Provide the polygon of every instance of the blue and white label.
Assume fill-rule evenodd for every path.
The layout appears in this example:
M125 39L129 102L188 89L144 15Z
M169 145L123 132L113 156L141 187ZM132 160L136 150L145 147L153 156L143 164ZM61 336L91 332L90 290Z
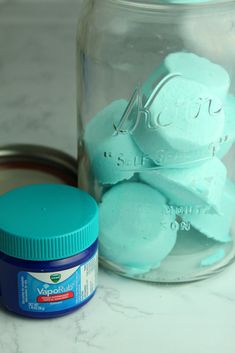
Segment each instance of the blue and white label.
M77 306L85 301L94 294L97 284L98 260L98 254L96 253L94 257L84 264L79 266L62 271L54 272L19 272L18 276L19 304L20 308L25 311L36 312L55 312L65 310Z

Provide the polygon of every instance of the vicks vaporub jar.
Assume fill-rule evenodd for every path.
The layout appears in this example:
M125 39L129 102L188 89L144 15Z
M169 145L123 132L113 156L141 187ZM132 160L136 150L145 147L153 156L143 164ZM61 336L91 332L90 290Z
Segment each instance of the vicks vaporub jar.
M75 188L62 185L33 185L15 189L0 197L0 302L8 309L18 314L38 318L47 318L60 316L77 309L88 302L95 293L97 284L97 272L98 262L97 258L98 216L98 211L96 203L88 194Z

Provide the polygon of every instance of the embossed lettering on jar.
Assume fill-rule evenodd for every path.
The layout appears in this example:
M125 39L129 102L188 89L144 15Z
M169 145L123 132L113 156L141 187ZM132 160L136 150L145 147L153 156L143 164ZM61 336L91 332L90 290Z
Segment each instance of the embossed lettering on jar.
M80 128L79 143L79 185L93 195L99 203L100 215L100 260L103 265L122 275L137 279L156 282L184 282L203 279L219 272L234 260L235 186L235 171L233 167L235 155L235 53L234 49L235 33L233 26L235 19L235 1L214 2L210 1L170 0L166 1L108 0L93 1L84 2L83 20L78 31L78 119Z

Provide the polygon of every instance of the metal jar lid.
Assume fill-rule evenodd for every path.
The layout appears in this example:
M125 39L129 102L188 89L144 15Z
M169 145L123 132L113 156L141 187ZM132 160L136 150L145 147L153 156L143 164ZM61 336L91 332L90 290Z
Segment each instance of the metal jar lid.
M35 145L7 145L0 148L0 195L14 188L25 185L34 184L43 184L47 183L60 184L64 184L73 186L77 186L77 163L74 158L65 153L52 148Z

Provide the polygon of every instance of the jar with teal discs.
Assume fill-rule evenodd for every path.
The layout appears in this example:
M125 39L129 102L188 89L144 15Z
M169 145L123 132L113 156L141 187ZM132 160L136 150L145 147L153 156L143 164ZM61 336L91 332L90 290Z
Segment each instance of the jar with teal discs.
M145 281L172 283L185 282L203 279L219 272L234 261L235 253L235 81L235 1L149 0L85 0L83 7L83 15L79 27L77 41L78 91L79 159L79 185L94 196L98 202L100 214L100 238L99 243L100 261L106 267L124 276Z

